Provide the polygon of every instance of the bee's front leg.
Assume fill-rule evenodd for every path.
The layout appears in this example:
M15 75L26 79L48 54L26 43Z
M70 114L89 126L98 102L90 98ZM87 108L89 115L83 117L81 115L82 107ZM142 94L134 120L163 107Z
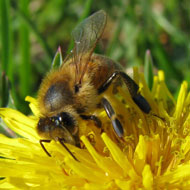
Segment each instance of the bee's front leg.
M102 126L102 124L100 120L97 116L93 115L80 115L80 117L84 120L90 120L94 121L95 125L99 128L103 127Z

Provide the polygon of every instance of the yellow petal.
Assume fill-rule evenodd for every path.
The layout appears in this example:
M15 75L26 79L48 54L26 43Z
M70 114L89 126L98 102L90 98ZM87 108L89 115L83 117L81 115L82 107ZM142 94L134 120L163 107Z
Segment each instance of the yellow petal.
M85 136L82 136L81 139L82 141L85 145L87 149L92 156L99 167L103 170L104 170L104 171L108 177L115 179L115 178L119 178L123 175L123 171L122 170L111 158L99 155L93 147Z
M181 115L184 105L185 99L186 98L188 85L186 81L184 81L181 86L177 101L176 109L174 115L175 119L178 120L180 120L178 119L182 116Z
M18 111L14 110L15 109L5 108L0 108L0 116L6 124L8 126L14 131L22 136L32 139L37 140L35 139L39 139L39 137L36 132L37 120L26 116Z
M107 133L103 133L102 136L102 138L104 142L108 148L110 152L113 157L113 158L116 162L123 170L125 173L125 175L127 175L131 177L132 178L136 178L137 176L136 172L135 172L133 167L131 163L129 161L125 155L120 149L106 134Z
M150 190L153 189L153 176L151 170L150 165L145 165L145 166L142 173L143 180L143 184L146 190Z
M92 168L88 167L85 165L75 160L68 157L67 156L64 160L66 164L67 165L78 175L87 180L91 182L99 183L102 184L106 182L107 181L109 181L109 177L107 177L105 173L103 171L101 172L97 170L92 170Z
M40 116L40 114L37 101L36 99L29 96L28 95L25 99L25 101L30 102L29 106L35 116Z

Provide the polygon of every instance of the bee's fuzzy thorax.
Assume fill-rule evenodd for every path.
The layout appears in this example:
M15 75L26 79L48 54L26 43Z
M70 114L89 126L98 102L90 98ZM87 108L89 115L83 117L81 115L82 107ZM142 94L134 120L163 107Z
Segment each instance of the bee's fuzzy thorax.
M70 73L71 73L69 66L67 70L60 69L56 70L51 70L46 76L43 80L40 86L40 88L38 94L38 104L40 112L42 115L43 116L49 113L50 111L51 110L47 110L44 100L46 96L48 89L50 89L51 86L57 83L62 83L62 82L66 83L68 87L73 85L72 82Z
M55 114L54 110L50 110L50 108L46 105L49 103L45 101L48 92L52 86L59 83L65 85L62 93L63 99L67 99L67 101L66 102L62 101L62 103L61 108L56 111L57 113L65 107L67 103L73 106L77 111L82 113L87 111L89 112L96 108L97 105L99 101L99 98L97 93L97 89L95 89L92 83L92 76L91 74L87 72L85 73L82 81L82 85L77 93L74 92L75 80L75 68L74 64L70 63L71 64L65 64L60 68L57 70L53 70L49 72L42 82L42 83L39 90L38 97L38 103L41 115L44 116L49 116ZM67 94L70 94L70 96L66 97Z
M89 75L87 74L85 74L83 78L83 82L82 86L79 90L79 91L75 96L75 101L77 106L75 107L80 107L85 110L80 110L86 112L90 112L97 108L97 104L99 103L100 99L98 96L97 89L95 89L91 81L91 79Z

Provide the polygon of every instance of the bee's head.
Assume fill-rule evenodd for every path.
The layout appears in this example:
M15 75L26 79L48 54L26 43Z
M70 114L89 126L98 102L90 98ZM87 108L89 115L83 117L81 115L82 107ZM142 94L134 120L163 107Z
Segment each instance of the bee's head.
M37 130L39 134L47 139L52 139L57 140L58 138L64 140L64 142L75 145L78 143L77 135L78 133L78 128L76 120L74 116L67 112L61 112L55 116L49 117L44 117L40 118L37 126Z

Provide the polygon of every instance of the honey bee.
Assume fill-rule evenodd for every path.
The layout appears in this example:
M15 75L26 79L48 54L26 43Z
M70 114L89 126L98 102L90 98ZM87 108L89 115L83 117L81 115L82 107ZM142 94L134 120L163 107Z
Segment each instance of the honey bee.
M104 108L108 117L111 121L114 130L118 137L122 137L124 132L122 125L117 116L110 102L104 97L104 93L108 88L117 78L121 78L127 87L132 98L136 104L143 112L148 113L150 112L151 108L149 104L146 100L139 92L139 87L123 70L117 63L107 57L92 53L104 30L107 18L105 11L100 10L87 18L74 29L72 33L75 42L71 57L66 61L56 70L52 70L44 79L40 87L38 97L38 102L41 116L37 125L37 130L40 136L44 138L40 142L41 146L49 156L51 156L46 150L42 142L49 142L52 140L59 141L69 152L75 160L77 160L73 154L69 150L64 143L68 143L80 147L79 136L79 119L90 120L94 121L97 127L101 127L101 121L96 115L88 115L97 109Z

